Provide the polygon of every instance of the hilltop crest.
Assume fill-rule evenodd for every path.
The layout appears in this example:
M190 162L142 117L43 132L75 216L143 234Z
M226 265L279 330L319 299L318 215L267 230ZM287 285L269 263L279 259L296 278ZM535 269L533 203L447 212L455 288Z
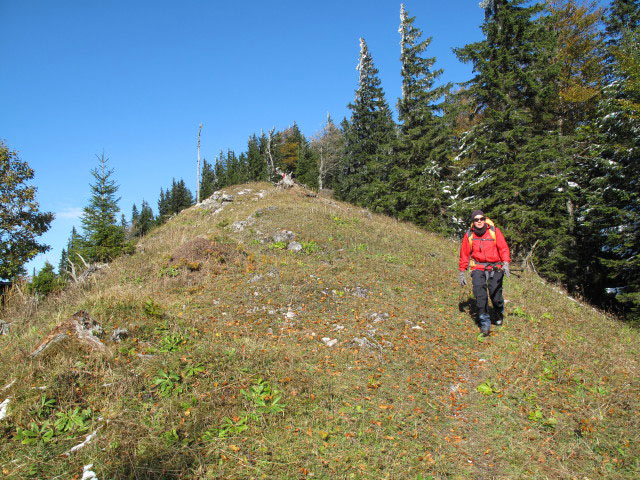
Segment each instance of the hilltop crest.
M133 255L120 257L82 285L74 286L34 308L20 309L15 297L1 315L12 327L0 340L0 423L5 439L0 448L0 465L7 478L75 477L92 470L98 478L403 478L411 479L570 478L637 478L640 468L638 405L640 396L637 331L569 298L529 273L506 281L507 316L505 326L483 341L470 315L470 289L462 289L456 282L458 242L442 238L402 222L295 187L283 191L263 182L229 188L186 210L141 239ZM62 341L31 360L28 355L54 328L82 309L101 326L104 349L95 349L78 342Z

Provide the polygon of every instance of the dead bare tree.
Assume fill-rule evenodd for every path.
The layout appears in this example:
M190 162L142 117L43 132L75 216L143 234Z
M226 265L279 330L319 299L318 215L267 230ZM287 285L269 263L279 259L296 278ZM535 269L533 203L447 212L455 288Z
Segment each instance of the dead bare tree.
M200 183L201 181L200 177L201 173L200 162L200 142L201 138L202 122L199 127L197 147L197 182L196 199L196 203L199 204L201 200L200 195Z
M275 171L275 164L272 153L271 148L275 130L274 126L269 132L267 140L266 151L267 155L267 159L268 165L267 163L269 178L271 178Z

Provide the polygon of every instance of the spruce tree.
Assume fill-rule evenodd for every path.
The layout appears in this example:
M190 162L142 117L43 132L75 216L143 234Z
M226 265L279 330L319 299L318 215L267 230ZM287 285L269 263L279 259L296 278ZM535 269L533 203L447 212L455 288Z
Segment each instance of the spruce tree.
M248 139L247 154L247 159L249 174L249 179L253 181L262 181L267 180L267 163L264 157L264 154L261 150L261 144L255 134Z
M395 127L389 107L386 101L379 77L365 40L361 37L359 63L357 69L359 73L359 80L354 101L348 105L352 112L351 119L343 124L345 143L344 154L341 164L336 193L338 198L377 209L376 201L387 192L388 170L395 138Z
M84 208L82 218L84 234L83 256L87 262L109 262L124 252L127 248L124 229L117 224L116 216L119 211L117 194L118 186L112 178L113 170L107 168L108 159L104 155L98 156L99 165L90 172L96 181L91 186L92 196L88 206Z
M590 172L590 183L591 205L588 220L601 239L602 244L598 256L605 273L601 287L612 293L617 304L630 319L640 320L640 212L638 208L640 202L640 127L640 2L613 1L607 24L611 81L605 89L597 126L600 136L597 140L601 146L599 158L600 162L594 165Z
M485 7L484 40L455 50L460 60L473 63L475 76L467 85L467 94L481 118L461 140L460 159L469 165L461 174L461 184L459 188L458 218L462 219L462 228L468 228L468 212L479 207L502 225L515 255L532 255L540 272L553 280L566 281L566 272L575 268L577 260L572 256L571 218L572 190L570 186L571 158L564 155L564 140L556 134L557 126L553 108L557 94L558 65L552 61L556 48L556 34L547 27L547 19L540 15L542 6L529 4L523 0L488 0L481 4Z
M410 17L402 3L400 16L402 96L398 102L398 108L400 124L400 139L390 177L390 187L387 195L388 209L393 214L428 227L432 230L445 230L449 219L445 213L445 183L450 172L451 133L442 115L442 106L441 101L450 88L450 84L436 86L436 81L443 71L433 69L436 58L423 56L432 39L428 38L421 40L422 32L414 25L415 17Z
M212 165L208 163L206 159L203 159L202 178L200 188L200 196L201 200L205 200L213 194L215 190L214 188L215 184L215 174Z
M146 234L150 231L154 224L154 215L152 210L148 203L143 199L140 213L138 217L135 233L136 236L142 236Z

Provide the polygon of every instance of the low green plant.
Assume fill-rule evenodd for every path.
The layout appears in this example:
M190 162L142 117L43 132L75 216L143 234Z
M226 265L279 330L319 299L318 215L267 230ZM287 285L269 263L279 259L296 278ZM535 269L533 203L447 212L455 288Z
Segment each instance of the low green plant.
M283 241L279 241L277 242L273 242L268 245L268 249L273 250L277 249L278 250L283 250L287 248L287 243Z
M61 412L56 412L55 414L57 418L54 423L55 430L60 433L75 432L81 433L86 431L89 429L88 422L92 416L92 412L90 408L80 409L80 407L76 407L75 409Z
M178 374L172 371L166 372L163 370L159 370L158 375L154 378L152 383L154 388L156 388L158 393L161 397L166 397L182 393L184 389L181 383L182 379Z
M184 378L188 378L196 376L205 371L205 369L202 363L192 364L191 363L186 365L182 372L183 379Z
M308 254L312 254L318 252L320 249L319 245L314 241L311 241L307 242L302 242L301 244L303 253Z
M160 436L165 442L166 444L170 446L178 444L180 442L180 438L178 433L176 429L174 427L174 429L167 431L163 432Z
M211 442L219 439L226 438L238 435L245 431L249 428L247 424L249 419L248 415L241 417L235 417L232 419L228 417L224 417L222 424L219 428L211 428L205 431L201 437L204 442Z
M143 308L146 315L152 318L161 318L164 316L164 312L163 308L152 299L148 299L145 303Z
M57 405L57 400L52 397L48 397L47 393L41 396L40 402L38 408L36 412L37 416L41 418L45 418L51 415L51 414L55 409Z
M489 396L494 394L498 392L497 388L495 386L491 381L487 380L476 387L476 391L485 395Z
M179 268L174 265L170 265L172 266L167 266L162 268L160 271L160 276L171 277L177 277L181 273Z
M280 403L281 393L278 389L272 386L261 378L259 378L256 382L247 389L242 389L241 393L250 404L256 415L282 413L287 405Z
M53 426L50 421L45 421L41 424L32 421L28 428L23 429L18 426L16 430L17 438L23 445L32 445L40 443L46 444L52 441L55 436L55 431Z
M187 339L183 335L177 334L172 334L164 336L161 340L159 350L161 352L165 352L172 353L178 351L185 343L186 345Z

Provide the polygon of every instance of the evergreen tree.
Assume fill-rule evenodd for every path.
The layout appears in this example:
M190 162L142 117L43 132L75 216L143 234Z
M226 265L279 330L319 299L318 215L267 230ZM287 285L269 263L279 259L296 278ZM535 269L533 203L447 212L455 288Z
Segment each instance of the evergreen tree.
M640 204L640 112L640 28L637 23L640 16L640 2L614 1L607 22L611 83L605 88L597 129L600 136L596 139L600 149L599 162L591 166L589 178L590 208L588 214L588 223L600 238L601 246L598 256L603 268L604 275L600 287L614 293L615 300L629 318L640 320L640 212L638 208Z
M219 190L223 188L228 185L228 182L226 170L226 159L223 152L221 151L218 158L216 159L214 168L215 180L215 186L214 190Z
M212 165L208 163L206 159L203 159L202 177L201 181L200 190L200 196L201 200L205 200L213 194L215 190L214 188L215 184L215 174Z
M42 297L44 297L64 287L64 281L55 273L53 264L45 261L45 264L38 274L34 274L28 285L29 293Z
M388 168L395 138L395 127L389 107L385 99L380 80L365 40L360 38L360 57L358 66L359 80L354 102L348 105L352 112L351 120L343 122L345 145L336 192L339 198L354 203L370 206L375 210L377 200L386 193L388 177Z
M117 193L118 187L112 178L113 170L107 168L108 159L104 155L97 157L100 165L90 172L96 181L91 186L92 196L88 206L84 208L82 219L84 234L83 256L87 262L109 262L127 250L127 245L125 239L125 230L117 224L116 216L119 211Z
M74 225L71 232L70 237L67 243L66 252L63 248L63 252L61 256L59 267L59 273L64 279L68 279L68 273L71 269L70 263L72 263L76 266L84 265L78 256L78 253L82 254L81 252L84 246L83 238L78 233Z
M432 57L423 57L424 53L431 42L431 38L420 40L422 33L414 24L416 18L409 16L403 3L400 14L402 95L398 103L399 120L401 121L399 146L391 172L390 187L387 197L389 211L398 216L428 227L432 230L443 230L449 221L445 212L445 197L444 188L450 172L451 133L441 113L442 105L438 103L450 89L450 84L435 87L435 83L443 70L433 70L436 59Z
M132 208L131 221L131 225L133 226L137 225L139 218L139 213L136 204L133 204Z
M622 43L625 34L633 31L640 26L640 0L612 0L608 12L606 19L606 30L607 44L611 47L619 47Z
M461 60L473 63L475 76L467 85L467 93L482 118L461 140L463 146L459 158L471 158L471 165L461 173L462 183L458 192L460 199L458 217L463 219L462 228L467 228L468 211L480 207L503 225L515 255L532 254L541 273L554 280L567 281L568 273L576 268L578 260L572 254L571 209L574 193L571 187L571 157L563 155L565 140L556 134L557 124L553 109L557 95L558 65L552 61L556 50L556 35L548 26L548 19L540 14L542 8L539 4L529 5L523 0L488 0L482 3L485 8L484 40L455 50Z
M152 210L148 203L143 199L140 213L136 224L135 231L135 236L144 236L150 231L154 224L154 215Z
M255 181L263 181L267 180L267 163L264 157L264 152L261 151L261 144L255 134L248 139L247 156L247 160L250 180Z
M186 186L185 182L181 179L177 182L173 178L172 185L169 197L169 210L170 214L176 214L193 205L194 203L193 195Z

